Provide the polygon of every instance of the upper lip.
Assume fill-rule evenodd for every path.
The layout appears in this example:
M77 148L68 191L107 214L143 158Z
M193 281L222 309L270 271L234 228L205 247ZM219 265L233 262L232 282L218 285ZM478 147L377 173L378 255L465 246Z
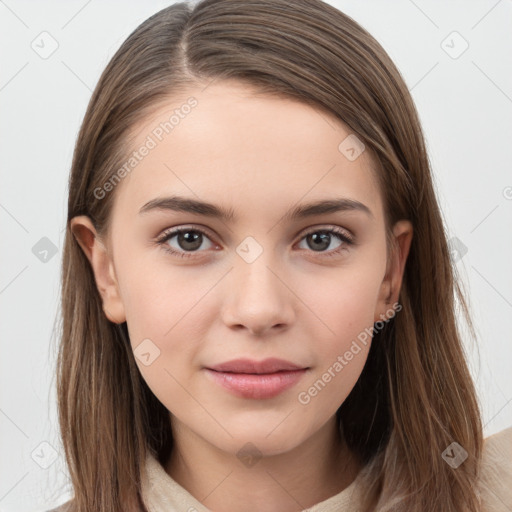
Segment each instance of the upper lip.
M282 359L274 358L270 358L260 361L246 359L242 358L225 362L208 368L212 370L221 372L244 373L261 374L272 373L280 371L285 371L305 369L304 367Z

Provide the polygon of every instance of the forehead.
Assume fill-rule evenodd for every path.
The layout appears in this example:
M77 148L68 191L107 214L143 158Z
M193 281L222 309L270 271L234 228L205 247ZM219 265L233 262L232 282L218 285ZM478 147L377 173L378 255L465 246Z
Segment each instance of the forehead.
M154 198L175 195L192 197L221 205L233 211L237 220L253 215L281 215L299 202L310 202L325 198L344 197L362 202L370 207L375 217L381 215L382 204L374 169L374 161L370 153L347 126L328 112L287 97L257 93L254 88L235 82L221 82L202 87L193 88L158 105L153 112L131 129L130 152L133 166L117 186L115 208L125 214L136 215L142 206Z

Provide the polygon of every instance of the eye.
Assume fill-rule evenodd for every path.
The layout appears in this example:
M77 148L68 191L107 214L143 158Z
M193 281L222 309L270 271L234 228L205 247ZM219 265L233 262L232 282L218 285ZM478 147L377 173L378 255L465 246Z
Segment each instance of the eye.
M204 239L210 240L208 236L206 232L197 228L182 227L180 228L165 232L161 238L156 242L162 245L164 250L174 255L185 258L193 256L192 252L197 252L203 243ZM175 237L178 247L174 248L167 243ZM212 247L214 244L210 242Z
M344 230L337 227L330 227L326 229L314 229L307 232L306 233L301 240L305 241L307 245L311 248L313 252L320 252L324 256L329 257L337 255L355 243L353 236ZM329 251L325 251L331 244L333 237L337 238L341 243L333 249Z
M207 249L217 245L212 243L207 233L203 230L196 227L183 227L166 231L157 241L158 244L163 246L163 249L170 254L184 258L193 257L195 252L201 252L200 249L205 239L209 241L209 246ZM320 253L324 256L329 257L337 255L355 243L353 236L348 232L337 227L330 227L323 229L312 229L304 234L300 240L301 242L305 240L308 246L312 248L312 252ZM333 237L337 238L341 243L336 247L328 251L324 250L330 247ZM168 243L176 237L174 247Z

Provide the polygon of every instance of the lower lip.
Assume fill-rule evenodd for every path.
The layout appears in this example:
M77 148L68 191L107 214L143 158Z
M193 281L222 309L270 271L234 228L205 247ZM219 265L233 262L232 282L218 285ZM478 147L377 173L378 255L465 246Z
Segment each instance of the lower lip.
M236 395L244 398L259 399L268 399L276 396L295 385L302 377L306 373L307 369L288 371L284 371L268 374L249 374L222 372L206 369L207 373L217 382Z

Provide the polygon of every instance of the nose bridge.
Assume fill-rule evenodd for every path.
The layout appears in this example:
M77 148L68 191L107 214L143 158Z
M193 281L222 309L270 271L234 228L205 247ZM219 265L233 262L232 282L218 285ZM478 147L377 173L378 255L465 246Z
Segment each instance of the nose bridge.
M278 324L288 324L291 320L293 309L293 295L283 282L278 269L282 267L277 264L275 253L269 249L264 249L255 239L247 238L237 248L230 285L233 291L229 296L226 309L227 314L226 321L232 324L241 324L253 331L264 330Z
M259 251L253 242L245 242L237 248L238 257L235 260L235 266L232 278L236 281L234 289L238 291L238 298L242 300L246 298L253 299L264 298L268 301L273 302L283 293L283 286L276 275L276 271L270 270L277 266L276 263L275 253L269 249ZM247 252L243 252L247 247Z

